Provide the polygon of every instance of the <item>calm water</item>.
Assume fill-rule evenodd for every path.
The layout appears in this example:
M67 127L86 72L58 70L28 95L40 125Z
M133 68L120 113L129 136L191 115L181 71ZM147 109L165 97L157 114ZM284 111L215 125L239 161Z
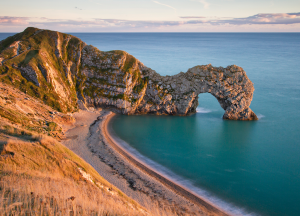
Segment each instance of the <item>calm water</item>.
M112 123L112 127L116 134L142 155L152 160L168 169L172 176L186 185L193 184L193 190L201 194L206 191L204 195L223 207L228 207L232 211L236 209L244 214L275 215L300 215L300 73L300 34L296 33L271 34L248 33L99 33L75 33L74 35L104 51L117 49L125 50L162 75L173 75L194 66L210 63L214 66L225 66L235 64L244 68L255 87L254 97L250 107L262 119L254 122L225 121L221 119L224 112L214 97L209 94L200 94L198 113L192 116L184 117L160 116L117 116ZM6 37L0 33L0 39Z

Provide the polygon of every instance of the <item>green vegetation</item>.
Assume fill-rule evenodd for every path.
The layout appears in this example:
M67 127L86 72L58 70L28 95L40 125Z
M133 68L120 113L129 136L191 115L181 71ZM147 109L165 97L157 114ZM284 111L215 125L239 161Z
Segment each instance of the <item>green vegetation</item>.
M70 40L69 40L67 45L66 48L66 60L67 62L71 61L75 62L76 60L75 58L77 54L79 49L80 49L82 42L77 38L72 36Z
M136 85L133 89L134 92L139 94L144 88L147 84L148 82L148 77L145 77L143 80L139 75L139 79L137 83L140 83Z
M78 60L84 44L81 40L73 36L47 30L42 30L30 27L23 32L8 38L0 42L1 57L5 57L5 62L0 68L0 118L0 187L1 213L5 215L133 215L151 215L115 187L106 181L89 165L67 148L62 145L57 141L63 139L62 129L59 125L66 124L71 125L76 120L69 115L52 111L54 109L61 112L71 112L77 110L77 96L102 97L115 100L121 99L135 104L138 99L129 96L118 89L112 92L111 88L126 88L125 77L132 78L133 92L140 93L146 86L148 82L148 77L142 78L139 69L132 69L137 67L137 59L123 51L102 52L91 46L92 61L109 60L113 61L113 67L106 61L99 67L88 66L82 67ZM81 70L86 69L104 78L88 78ZM18 56L16 56L16 48L8 48L14 41L20 41ZM116 66L124 56L126 60L120 71ZM72 82L68 80L70 64ZM96 85L107 85L109 89L100 88ZM158 215L156 208L154 215ZM49 136L57 138L56 140Z
M25 95L19 90L11 86L0 83L0 115L1 119L0 124L0 186L1 214L8 215L68 215L75 211L77 215L125 215L143 215L144 210L140 206L102 178L92 167L67 148L62 145L56 140L43 134L54 135L62 130L58 125L62 123L70 124L75 121L71 116L60 113L53 113L52 109L39 101L27 95ZM48 202L49 206L43 203Z
M3 51L2 50L1 56L5 58L6 59L13 58L11 57L15 56L15 50L14 52L15 48L13 47L9 48L8 48Z
M55 122L48 122L47 124L49 132L50 131L62 130L61 129Z
M21 51L22 53L18 56L8 60L0 68L0 73L4 75L0 77L0 81L1 81L14 86L26 93L30 95L41 99L48 105L59 111L63 111L64 112L76 110L77 106L77 97L75 88L71 88L70 84L64 72L64 68L62 59L57 58L55 54L56 49L55 38L57 38L57 34L56 32L40 30L35 28L27 28L25 31L12 37L8 38L2 42L0 46L4 48L15 41L20 39ZM45 73L44 75L41 70L48 71L44 65L46 61L49 67L54 68L56 75L56 81L66 88L69 93L70 97L69 99L70 103L63 102L55 91L52 84L47 82ZM37 75L40 87L35 86L32 82L27 81L27 79L23 77L19 70L12 66L22 67L31 66ZM70 41L75 46L79 39L75 39ZM8 49L4 51L7 52L13 48ZM30 50L26 49L30 48Z
M25 59L21 62L22 65L26 65L30 62L32 58L36 57L39 53L39 50L30 50L26 55Z
M83 87L86 80L86 76L85 75L81 73L81 69L80 69L77 75L77 77L75 81L76 83L76 87L75 85L76 92L80 93L81 97L84 98L84 93L83 89L84 89Z
M19 39L22 34L23 33L18 33L18 34L11 36L5 39L0 42L0 52L1 52L8 47L15 41Z
M123 68L122 68L125 74L128 72L128 73L132 73L135 71L132 71L132 69L133 65L137 63L136 57L135 59L132 55L127 54L129 55L125 56L127 57L125 62Z
M14 86L19 89L23 92L29 95L34 97L39 98L45 102L48 105L59 111L63 111L64 109L60 103L59 104L60 99L58 95L54 92L49 92L52 87L52 86L44 81L41 86L42 87L38 87L31 82L29 82L21 75L20 71L16 70L17 69L10 68L10 69L6 75L7 76L1 77L0 78L0 82L6 83Z
M125 95L123 94L119 94L111 97L115 100L120 99L125 99Z
M98 67L85 65L73 66L72 73L74 73L74 66L78 68L77 74L72 74L72 82L69 82L66 73L66 67L70 61L76 64L79 57L78 53L81 52L84 43L79 39L73 36L47 30L41 30L34 28L27 28L24 32L9 38L1 42L1 47L8 46L16 40L22 41L19 43L21 53L16 57L7 60L0 68L0 81L14 86L24 92L41 100L58 111L65 112L73 111L77 109L77 95L93 97L105 97L116 100L121 99L134 102L124 94L111 94L102 88L98 88L97 85L104 85L121 88L124 88L124 77L130 74L134 85L133 92L139 94L144 89L148 82L148 78L142 78L139 69L134 69L137 65L137 59L125 52L119 50L115 51L103 52L92 46L88 46L85 50L95 64L99 64L99 61L104 61L103 66ZM39 83L39 87L32 83L27 76L21 73L20 68L27 68L31 67L35 72ZM126 58L120 74L114 72L113 68L106 68L106 60L109 59L116 65L118 61L126 56ZM49 77L59 83L68 96L67 101L63 100L54 88L53 83L49 82ZM103 78L87 78L81 71L84 69L103 76ZM47 75L50 69L54 73L55 77ZM115 80L115 84L108 81L108 76L110 80ZM60 53L62 58L57 57ZM70 85L74 82L74 86Z

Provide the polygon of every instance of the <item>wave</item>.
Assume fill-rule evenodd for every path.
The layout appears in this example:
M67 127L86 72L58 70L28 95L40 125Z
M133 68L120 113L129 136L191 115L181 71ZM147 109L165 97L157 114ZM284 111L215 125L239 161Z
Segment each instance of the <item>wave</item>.
M196 110L197 113L208 113L212 112L212 110L201 107L197 107Z
M261 114L257 114L258 119L264 118L265 116Z
M247 216L257 216L258 214L251 212L247 212L245 209L238 207L231 203L229 203L215 196L209 192L194 185L192 181L185 179L182 177L177 175L167 168L163 166L143 155L139 153L136 149L132 147L125 141L118 137L111 127L107 127L109 128L109 133L114 140L123 148L130 154L132 155L145 165L150 167L154 170L170 180L182 186L187 189L191 192L203 198L210 203L211 203L223 210L231 215L240 216L240 215Z

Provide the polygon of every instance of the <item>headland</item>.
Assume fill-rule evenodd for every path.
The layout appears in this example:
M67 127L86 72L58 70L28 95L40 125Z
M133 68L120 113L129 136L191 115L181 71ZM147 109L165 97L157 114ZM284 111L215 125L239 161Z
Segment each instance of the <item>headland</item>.
M210 64L192 67L185 73L181 72L172 76L162 76L146 66L127 52L118 50L106 52L101 51L71 35L53 31L29 27L23 31L0 42L0 112L1 118L0 129L2 152L5 156L0 158L4 167L8 166L9 172L16 174L14 158L18 155L21 161L27 160L26 156L32 160L37 159L40 155L30 156L30 152L21 155L22 148L18 148L7 154L8 149L19 145L19 141L26 145L39 145L47 149L47 145L61 146L58 142L63 140L64 145L76 153L87 162L104 178L147 209L152 215L163 215L167 212L179 215L226 215L226 213L207 201L166 177L141 161L116 142L115 138L110 134L108 124L113 112L128 115L140 114L173 115L185 116L195 113L198 105L198 94L210 92L218 101L224 111L223 119L232 120L258 120L257 116L249 107L253 98L254 86L242 68L235 65L224 67L214 67ZM70 156L74 172L70 175L73 181L83 181L85 185L102 188L83 169L85 165L79 166L75 159ZM119 197L121 203L128 203L121 192L117 195L111 191L112 186L108 191L109 196ZM19 170L26 170L26 163L18 163ZM44 141L40 136L52 137L57 140ZM60 163L60 178L66 178ZM144 212L137 204L134 212ZM38 172L43 172L44 168L37 166ZM94 179L102 179L96 172ZM50 179L53 174L49 171L47 175ZM38 147L33 147L34 151L38 151ZM90 172L94 173L93 169L89 167ZM69 155L68 149L63 148Z
M85 109L92 107L110 107L116 112L128 115L139 114L178 115L184 116L195 113L198 105L198 95L202 93L210 93L216 98L225 112L223 118L229 120L258 120L257 116L250 108L254 90L253 84L241 67L234 65L223 67L214 67L210 64L194 66L186 72L181 72L172 76L162 76L152 69L147 67L133 56L124 51L117 50L104 52L82 41L77 37L59 32L29 27L22 32L0 42L0 71L2 75L0 81L8 83L33 96L40 98L47 104L62 112L75 112L78 108Z

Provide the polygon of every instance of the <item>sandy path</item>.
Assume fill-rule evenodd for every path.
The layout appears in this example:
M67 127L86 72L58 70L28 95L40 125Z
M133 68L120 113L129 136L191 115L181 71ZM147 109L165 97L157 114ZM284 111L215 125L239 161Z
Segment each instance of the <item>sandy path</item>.
M180 215L225 215L218 209L181 187L166 179L162 176L143 166L124 150L120 149L118 145L112 141L110 136L107 132L107 123L113 115L110 111L100 110L91 112L89 111L82 111L72 114L76 121L72 128L63 128L66 130L66 140L63 141L63 144L73 151L94 167L99 174L126 194L148 209L156 209L157 205L163 208L170 208Z

